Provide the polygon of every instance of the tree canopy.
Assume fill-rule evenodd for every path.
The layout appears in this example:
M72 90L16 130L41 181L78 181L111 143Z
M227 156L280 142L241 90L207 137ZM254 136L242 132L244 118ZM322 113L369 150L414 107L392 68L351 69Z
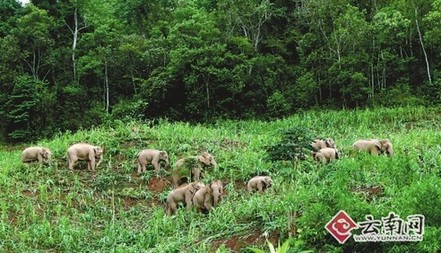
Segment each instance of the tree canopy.
M440 68L441 0L385 0L379 1L339 0L249 0L240 1L222 0L127 0L123 1L109 0L92 1L76 0L34 0L23 6L14 0L1 0L0 5L0 112L3 119L0 124L1 139L14 141L29 140L66 130L74 130L100 124L109 118L128 119L167 118L173 120L202 121L220 118L281 117L310 107L349 108L369 106L389 106L438 103L441 96Z

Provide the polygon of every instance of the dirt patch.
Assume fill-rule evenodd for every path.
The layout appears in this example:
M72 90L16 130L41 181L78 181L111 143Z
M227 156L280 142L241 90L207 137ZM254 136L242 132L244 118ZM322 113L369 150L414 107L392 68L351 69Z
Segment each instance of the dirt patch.
M280 236L279 232L274 231L269 233L265 236L265 235L260 229L254 232L246 235L239 235L233 236L227 239L221 239L213 241L213 245L212 252L216 252L217 249L222 245L234 252L240 252L242 248L251 247L257 245L266 245L266 239L268 239L273 245L277 246ZM263 247L266 249L268 247Z
M245 190L246 192L247 188L247 182L241 181L235 181L234 184L234 189L241 190Z
M376 197L380 197L384 195L384 187L380 186L369 186L361 185L351 189L352 192L355 193L362 195L366 198L367 201L371 201L372 199Z
M226 150L237 149L241 149L247 147L248 144L246 143L241 142L225 138L219 142L219 144L222 148Z
M135 140L130 140L123 142L121 145L122 148L124 149L133 148L131 147L136 147L137 143L137 141Z
M124 210L127 210L136 205L142 202L142 200L133 198L128 197L130 198L124 198L123 201Z
M148 189L151 191L156 192L162 192L169 184L170 183L166 180L162 178L158 177L152 177L149 181L148 185Z
M132 171L131 176L131 178L135 180L140 178L140 177L137 172L138 171Z
M37 196L37 193L35 193L29 190L24 190L21 192L23 196L28 197L33 197Z

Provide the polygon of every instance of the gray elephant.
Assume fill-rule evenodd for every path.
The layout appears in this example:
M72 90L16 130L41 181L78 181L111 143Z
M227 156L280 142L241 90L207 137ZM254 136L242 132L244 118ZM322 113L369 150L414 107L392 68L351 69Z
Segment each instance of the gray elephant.
M148 164L152 164L154 168L157 173L160 169L160 161L164 161L165 163L165 169L169 169L169 157L167 152L165 151L151 149L147 149L139 152L136 159L138 166L138 174L140 174L146 171L146 167Z
M367 151L370 155L377 156L381 154L385 154L389 156L393 156L394 152L393 150L393 146L390 140L388 139L363 139L355 142L352 146L355 149L363 151Z
M316 139L310 144L313 150L315 151L319 151L320 149L327 148L336 148L336 146L334 140L331 138L330 138L323 139Z
M218 167L213 155L207 152L203 152L198 156L194 156L180 159L176 163L172 172L172 183L174 188L176 188L180 185L180 181L185 178L191 181L195 181L200 180L203 176L206 168L213 168Z
M188 184L189 185L182 186L171 191L167 197L166 203L167 203L166 207L167 206L166 210L168 215L171 215L175 213L178 207L179 202L180 203L184 203L189 211L192 208L193 204L193 198L196 192L201 188L205 186L203 183L199 182L195 182Z
M249 193L251 193L257 190L260 194L264 192L267 189L272 186L273 182L270 176L255 176L248 181L247 185L247 189Z
M77 160L83 160L88 161L88 167L87 167L89 171L93 171L98 167L102 160L103 154L104 152L102 147L92 145L85 143L78 143L69 147L67 151L67 155L69 167L70 170L73 170L75 164ZM96 160L98 160L98 163L96 163Z
M23 163L37 162L42 163L49 164L51 160L52 153L50 149L43 147L28 147L22 152L22 156L21 159Z
M313 156L314 160L321 162L324 164L328 163L329 162L334 161L337 159L339 159L339 153L337 149L333 148L322 148L317 152L313 152Z
M209 185L207 185L199 189L195 194L193 198L193 203L197 210L197 211L201 212L206 213L212 210L216 207L217 207L219 203L222 198L223 192L223 183L219 180L213 182Z

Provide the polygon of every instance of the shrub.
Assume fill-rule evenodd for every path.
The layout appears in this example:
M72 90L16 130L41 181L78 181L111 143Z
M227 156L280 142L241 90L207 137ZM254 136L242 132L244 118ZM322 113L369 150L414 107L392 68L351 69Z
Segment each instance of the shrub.
M306 154L309 153L310 148L310 144L314 138L314 134L310 130L305 127L301 126L297 126L287 130L282 133L282 137L280 142L271 146L267 147L267 152L270 160L274 161L283 160L303 160L306 158Z

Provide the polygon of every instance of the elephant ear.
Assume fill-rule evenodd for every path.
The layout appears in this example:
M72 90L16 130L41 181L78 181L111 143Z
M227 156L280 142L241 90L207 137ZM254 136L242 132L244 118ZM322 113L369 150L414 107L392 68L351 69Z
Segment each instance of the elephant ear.
M198 158L200 162L206 164L204 165L209 165L211 161L209 160L211 160L210 157L211 159L210 155L206 154L208 153L204 153L202 154L198 157Z
M103 150L102 148L98 146L94 146L93 148L95 156L99 156L103 154Z
M207 193L209 193L211 195L214 191L212 182L209 186L208 188L207 186Z
M383 149L386 153L387 155L392 156L393 154L393 149L392 144L389 139L384 139L382 140L381 141L381 142Z
M329 138L325 140L325 143L326 147L333 147L334 146L334 142L333 139Z
M373 140L374 145L378 148L379 151L382 151L382 143L378 140Z
M266 184L267 186L271 186L272 184L272 179L268 177L266 179Z
M47 158L48 154L48 152L46 148L42 148L40 152L40 153L43 158Z

